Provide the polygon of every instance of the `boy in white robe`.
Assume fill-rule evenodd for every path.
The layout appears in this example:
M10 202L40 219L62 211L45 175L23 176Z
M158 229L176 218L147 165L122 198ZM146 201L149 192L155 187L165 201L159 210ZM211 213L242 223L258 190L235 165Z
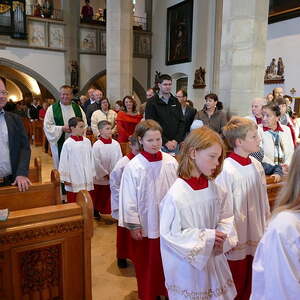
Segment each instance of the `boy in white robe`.
M133 238L134 258L134 262L138 286L138 292L140 300L152 300L159 296L167 296L167 292L164 284L164 278L160 252L159 227L159 204L177 177L176 171L178 164L175 158L170 155L160 151L162 144L161 128L159 124L152 120L146 120L139 123L136 128L134 134L138 139L142 151L132 159L125 167L121 181L119 199L119 226L125 227L129 229Z
M99 212L103 214L111 214L111 195L109 183L109 177L114 167L118 161L122 156L121 148L119 143L112 138L112 130L111 123L105 120L98 122L99 137L97 141L93 144L93 155L95 164L96 176L94 183L95 188L92 196L94 204L94 217L99 219L100 217Z
M295 151L292 159L287 181L284 186L279 196L276 204L277 208L274 210L272 218L265 233L258 246L255 255L253 263L252 292L251 300L292 300L300 298L300 203L300 190L299 186L300 174L300 148L298 147Z
M185 141L179 161L178 175L181 176L175 182L161 203L160 208L160 220L161 250L167 289L170 300L202 299L223 299L230 300L234 299L236 292L231 273L224 253L236 245L237 241L231 203L226 193L211 180L220 172L224 157L225 147L219 135L207 127L203 127L192 131Z
M111 202L112 213L112 217L118 220L119 216L119 193L122 175L125 167L139 152L139 145L137 139L133 136L129 136L129 146L131 150L128 154L120 159L115 166L110 175ZM133 257L132 240L130 233L128 229L124 227L117 226L116 245L116 249L117 263L119 268L127 268L127 257L133 261Z
M73 117L78 117L82 118L87 127L87 122L85 114L81 107L72 101L73 96L72 89L73 88L67 85L63 85L60 89L60 101L50 106L47 110L44 120L44 131L51 148L53 163L55 169L58 169L61 149L64 142L70 135L70 130L68 126L68 120Z
M238 295L238 299L249 299L251 291L251 278L252 262L256 247L262 236L265 230L270 211L266 188L266 180L262 164L248 154L259 151L260 139L257 132L257 125L252 121L246 118L234 117L223 127L223 133L229 148L233 149L225 160L222 172L216 179L216 183L220 185L225 190L232 199L235 224L238 236L238 245L230 251L227 256L237 290Z
M70 137L63 144L59 166L60 179L62 183L64 183L67 194L67 198L68 202L76 202L76 194L81 190L85 190L90 191L94 189L93 181L96 174L95 173L94 162L92 152L91 141L83 136L85 129L85 124L81 118L74 117L69 119L68 123L71 133Z

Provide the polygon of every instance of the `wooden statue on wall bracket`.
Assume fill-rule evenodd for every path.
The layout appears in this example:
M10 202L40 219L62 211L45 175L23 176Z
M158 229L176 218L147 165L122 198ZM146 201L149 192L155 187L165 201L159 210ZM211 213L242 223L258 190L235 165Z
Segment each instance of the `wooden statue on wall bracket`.
M194 89L198 89L205 88L206 87L205 80L205 75L206 73L205 68L199 67L201 68L197 69L196 68L194 82L193 87Z
M281 57L280 58L279 56L278 61L276 65L276 60L277 59L273 58L269 66L268 65L265 71L264 82L266 84L272 84L283 83L285 79L284 78L284 71L285 65L284 67L283 61Z
M77 61L73 60L70 62L71 66L71 85L73 89L78 89L79 87L79 67Z

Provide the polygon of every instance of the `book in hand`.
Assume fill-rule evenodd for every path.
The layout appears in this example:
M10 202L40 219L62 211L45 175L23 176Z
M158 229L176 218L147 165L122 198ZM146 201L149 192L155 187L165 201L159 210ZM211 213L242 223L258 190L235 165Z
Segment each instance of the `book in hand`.
M8 217L9 213L9 210L7 209L0 209L0 221L6 221Z

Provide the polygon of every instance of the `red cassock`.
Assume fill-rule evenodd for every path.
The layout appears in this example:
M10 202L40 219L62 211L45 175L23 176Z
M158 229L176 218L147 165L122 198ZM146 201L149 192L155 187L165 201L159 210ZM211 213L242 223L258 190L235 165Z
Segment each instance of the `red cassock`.
M137 124L141 121L142 117L143 116L138 114L136 115L130 115L125 112L121 111L119 111L116 119L118 135L118 140L120 143L124 143L128 142L128 140L129 136L133 134L134 131Z
M111 195L110 186L108 185L101 185L95 184L94 186L94 190L90 192L92 197L94 208L102 214L111 214L111 201L110 199Z
M138 287L139 298L142 300L151 300L156 299L157 296L168 296L167 291L165 285L165 280L164 276L161 256L160 251L160 239L158 238L155 239L143 238L143 240L136 240L132 239L132 243L135 269Z
M129 230L128 229L123 227L117 226L116 248L116 253L117 259L129 259L134 262L133 247L132 245L133 241Z

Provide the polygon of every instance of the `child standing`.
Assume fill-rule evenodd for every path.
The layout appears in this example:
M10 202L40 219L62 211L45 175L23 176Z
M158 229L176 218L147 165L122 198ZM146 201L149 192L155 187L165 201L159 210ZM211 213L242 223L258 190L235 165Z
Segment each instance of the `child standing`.
M160 252L159 225L159 204L177 177L176 172L178 164L176 160L171 155L161 152L162 142L162 130L158 123L152 120L147 120L139 123L136 128L134 134L137 138L141 148L141 152L132 159L125 167L121 181L119 204L119 225L129 229L133 238L134 258L135 267L138 286L139 298L143 300L152 300L161 295L166 296L167 292L164 285L164 278Z
M122 175L125 167L139 152L139 145L136 136L129 136L129 147L131 148L131 152L126 155L119 160L112 171L110 175L111 202L112 214L112 218L119 219L119 193ZM128 229L123 227L117 226L116 249L117 263L119 268L127 268L127 263L126 258L133 260L132 249L131 237L130 233Z
M273 216L264 235L257 248L254 259L253 264L252 300L259 300L263 299L267 300L280 299L290 300L299 299L300 291L300 286L299 282L300 278L300 242L300 187L299 183L300 177L300 148L295 150L291 163L291 168L288 175L288 179L278 199L277 207L273 213Z
M68 120L68 125L71 131L71 135L65 142L63 145L59 165L59 170L61 182L64 183L67 194L67 198L68 202L76 202L76 194L81 190L85 190L90 191L94 189L93 181L95 174L94 162L92 152L92 148L90 140L84 137L85 125L84 121L78 117L73 117Z
M191 132L185 140L183 148L179 158L178 178L162 201L160 218L161 250L167 289L170 299L174 300L195 299L234 299L236 292L231 273L224 253L236 245L237 241L231 202L227 195L213 180L221 170L224 158L224 145L219 135L208 127L202 127Z
M121 148L118 142L112 139L112 127L110 121L103 120L98 123L99 137L97 141L93 145L93 155L95 163L96 177L94 181L95 186L95 190L93 194L94 208L94 215L96 218L100 218L99 212L103 214L111 214L111 201L110 199L111 195L109 183L109 176L115 165L122 156Z
M223 170L215 181L224 188L232 198L234 218L238 237L238 244L227 255L238 295L236 299L249 299L251 291L251 281L252 261L258 243L264 233L270 212L266 188L266 181L264 171L262 165L254 158L248 155L259 150L260 139L257 132L257 125L252 121L246 118L234 117L223 127L223 134L230 149L233 149L224 162Z

